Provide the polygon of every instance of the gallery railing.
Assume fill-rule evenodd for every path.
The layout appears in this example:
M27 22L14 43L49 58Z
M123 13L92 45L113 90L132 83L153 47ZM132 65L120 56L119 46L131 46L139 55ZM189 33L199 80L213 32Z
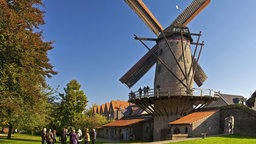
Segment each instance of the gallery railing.
M189 91L186 89L170 89L172 88L166 89L161 88L155 89L147 89L145 88L134 92L130 92L129 95L129 99L143 98L148 97L146 98L153 97L168 96L166 97L175 96L207 96L218 97L220 94L220 92L212 89L208 89L194 88L193 89Z

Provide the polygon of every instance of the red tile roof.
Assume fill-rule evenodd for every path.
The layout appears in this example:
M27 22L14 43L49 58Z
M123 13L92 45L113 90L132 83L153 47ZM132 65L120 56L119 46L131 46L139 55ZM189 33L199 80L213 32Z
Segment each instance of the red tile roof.
M101 106L98 106L97 108L97 112L99 115L100 111Z
M103 113L104 113L105 105L106 104L102 104L100 107L100 112Z
M108 101L105 105L105 109L104 112L107 113L109 112L109 108L110 104Z
M191 124L197 121L210 116L217 112L219 110L213 110L209 111L204 111L196 112L192 113L180 118L180 119L174 121L169 123L167 123L172 125L185 124Z
M97 106L93 106L93 113L97 113Z
M125 126L129 126L140 122L146 120L144 119L129 119L127 120L117 120L107 124L103 125L103 127L110 127L119 126L120 127Z
M115 109L121 109L119 108L123 109L129 106L129 103L127 101L113 100L110 102L110 105L112 105L112 108Z

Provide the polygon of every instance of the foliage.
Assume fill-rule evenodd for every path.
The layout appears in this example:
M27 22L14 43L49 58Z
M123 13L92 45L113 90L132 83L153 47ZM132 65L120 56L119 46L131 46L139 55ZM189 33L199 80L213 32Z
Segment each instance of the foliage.
M84 93L83 90L80 90L81 86L76 80L71 80L64 89L65 94L61 93L59 94L60 100L57 102L53 103L53 107L52 116L54 119L51 120L52 125L49 127L54 127L57 129L62 129L63 127L79 129L89 128L92 129L107 123L108 122L104 116L97 114L93 115L93 111L92 107L88 109L86 109L87 104L88 102L87 97Z
M75 121L75 128L90 128L88 129L96 128L105 124L108 123L107 119L105 119L107 118L99 114L96 114L92 116L87 115L83 114L80 114Z
M42 31L39 29L40 25L44 24L43 15L44 13L38 7L44 4L42 4L41 0L1 0L0 4L0 79L0 122L8 122L11 129L13 125L20 126L25 125L31 128L45 123L45 118L47 114L47 102L48 96L46 92L48 88L45 79L47 76L48 78L57 73L53 70L53 66L49 62L47 52L52 49L52 42L44 42L43 40Z
M59 108L59 115L61 123L63 127L72 126L74 126L76 123L77 119L80 119L81 117L82 112L84 111L87 105L88 101L86 95L85 95L83 90L80 90L81 86L76 80L71 80L67 85L66 89L65 87L64 89L65 93L63 94L59 94L59 95L61 98L61 100Z

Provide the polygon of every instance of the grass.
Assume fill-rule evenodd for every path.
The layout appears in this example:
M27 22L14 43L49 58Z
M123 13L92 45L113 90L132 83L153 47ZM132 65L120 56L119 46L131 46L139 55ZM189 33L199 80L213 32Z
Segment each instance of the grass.
M37 144L41 142L41 138L39 136L35 136L22 134L14 134L13 136L12 134L12 139L7 139L6 136L1 136L0 139L0 143L9 144Z
M176 142L175 144L255 144L256 142L256 137L245 136L237 135L228 135L224 136L208 137L204 139L193 140L189 141Z
M220 136L212 137L208 137L204 139L191 140L187 141L177 142L174 144L255 144L256 142L256 137L245 136L237 135L229 135L225 136ZM6 135L5 137L0 137L0 143L3 144L38 144L42 141L41 140L40 136L34 136L22 134L16 134L14 135L13 135L12 139L6 139ZM96 141L97 144L101 144L104 142ZM57 144L60 144L58 141ZM171 142L170 144L172 144Z
M8 136L0 136L0 144L40 144L41 142L41 137L39 136L35 136L23 134L14 134L11 139L7 139L6 137ZM100 144L104 142L99 142L99 141L95 143ZM60 142L56 142L55 144L60 144Z

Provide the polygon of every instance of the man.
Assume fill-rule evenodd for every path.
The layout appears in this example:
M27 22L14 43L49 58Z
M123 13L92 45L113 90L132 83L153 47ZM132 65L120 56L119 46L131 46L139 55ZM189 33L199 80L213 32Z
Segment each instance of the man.
M42 144L46 144L46 128L43 128L41 135L42 140Z
M67 129L65 128L64 127L60 137L61 144L67 144Z
M96 138L96 132L94 128L92 131L92 136L91 141L92 139L92 144L95 144Z

